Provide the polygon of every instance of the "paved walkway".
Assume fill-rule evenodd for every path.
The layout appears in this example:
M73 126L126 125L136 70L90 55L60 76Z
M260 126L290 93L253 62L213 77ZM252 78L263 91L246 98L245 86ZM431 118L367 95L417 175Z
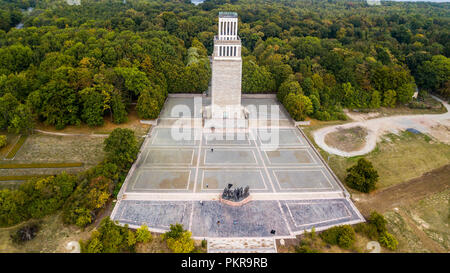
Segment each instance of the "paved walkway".
M345 157L352 157L366 154L375 149L377 141L379 140L381 136L388 132L395 132L408 129L406 128L414 128L422 132L431 134L443 142L450 142L450 136L447 134L434 135L433 128L437 126L444 126L450 129L450 107L448 103L434 96L432 97L443 103L447 110L447 112L443 114L406 115L398 116L393 116L371 119L363 121L353 122L344 124L325 127L317 130L313 132L314 139L318 146L329 153ZM339 129L347 129L360 126L367 129L366 143L362 148L356 151L348 152L332 147L325 143L325 138L327 134L335 132Z
M269 238L211 238L208 240L207 251L209 253L276 253L277 251L275 239Z

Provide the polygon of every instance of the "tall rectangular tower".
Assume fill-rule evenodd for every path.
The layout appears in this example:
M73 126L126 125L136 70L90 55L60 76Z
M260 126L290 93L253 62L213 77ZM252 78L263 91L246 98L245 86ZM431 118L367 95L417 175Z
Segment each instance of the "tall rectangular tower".
M213 118L242 118L241 99L242 62L241 55L241 42L238 36L238 17L236 12L219 12L219 16L218 35L214 37L214 50L212 58L212 71L211 94L211 113Z

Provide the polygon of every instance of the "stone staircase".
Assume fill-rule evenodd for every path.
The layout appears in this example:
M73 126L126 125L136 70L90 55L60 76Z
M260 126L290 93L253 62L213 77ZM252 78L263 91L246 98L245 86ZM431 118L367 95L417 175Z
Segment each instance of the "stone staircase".
M207 252L210 253L277 253L275 238L211 238L208 239Z

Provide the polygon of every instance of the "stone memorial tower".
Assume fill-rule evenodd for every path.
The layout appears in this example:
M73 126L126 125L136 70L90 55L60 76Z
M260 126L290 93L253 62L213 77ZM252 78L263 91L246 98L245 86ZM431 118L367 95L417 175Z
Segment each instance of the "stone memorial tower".
M238 36L238 15L234 12L219 12L218 35L214 37L214 49L212 57L212 70L211 93L211 117L217 119L227 119L232 118L239 119L243 118L243 110L241 106L241 92L242 70L241 47L241 42Z

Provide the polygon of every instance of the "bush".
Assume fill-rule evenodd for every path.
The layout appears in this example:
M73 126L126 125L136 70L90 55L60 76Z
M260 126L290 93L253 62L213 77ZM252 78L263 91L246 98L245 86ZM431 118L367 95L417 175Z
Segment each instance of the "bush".
M21 244L27 241L29 241L33 239L37 234L41 226L37 223L30 223L20 228L10 236L13 242L17 244Z
M395 237L391 234L385 231L380 235L379 240L378 240L381 245L391 250L393 250L397 249L398 243L398 242Z
M205 239L203 239L201 243L202 248L206 248L207 246L207 240Z
M133 231L129 230L127 226L123 227L118 225L108 217L105 217L101 222L98 229L92 232L90 239L85 242L80 242L81 252L88 253L109 253L132 252L136 242Z
M6 146L7 144L7 137L4 135L0 135L0 149Z
M301 241L300 245L295 247L295 252L298 253L319 253L319 251L313 248L307 244L303 244Z
M377 180L379 176L377 172L373 167L372 163L363 158L358 160L357 164L347 169L347 176L345 179L346 184L351 188L355 189L359 191L367 193L375 189Z
M376 229L379 234L386 232L387 229L386 228L387 221L385 220L384 216L374 211L373 211L370 216L369 219L369 224L373 225Z
M191 232L184 230L182 225L177 223L176 225L171 225L170 230L162 235L162 237L166 242L168 247L175 253L190 253L195 249L194 242L191 238Z
M146 243L152 240L152 236L146 225L142 225L141 227L136 230L136 241L142 243Z
M13 190L5 189L0 191L0 226L10 226L18 223L29 218L26 212L25 204L27 200L27 197L25 193L19 190Z
M337 245L342 248L350 248L353 244L355 240L355 232L351 226L349 225L345 225L341 226L336 226L324 231L320 234L320 236L323 240L325 242L332 245Z
M368 223L357 223L359 224L355 225L355 231L356 233L360 233L364 235L368 238L372 240L378 240L379 235L378 234L377 228L375 226Z

